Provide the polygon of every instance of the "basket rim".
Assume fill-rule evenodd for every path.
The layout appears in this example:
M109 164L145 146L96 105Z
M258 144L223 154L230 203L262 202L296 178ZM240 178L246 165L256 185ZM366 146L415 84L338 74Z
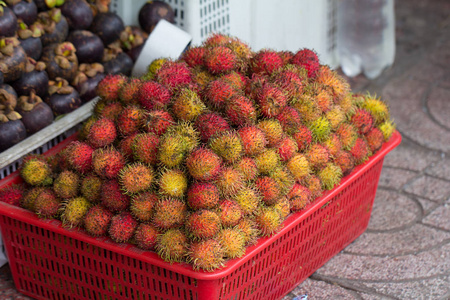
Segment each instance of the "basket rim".
M323 195L310 204L301 211L289 215L283 223L283 227L275 234L271 236L259 238L256 244L246 248L245 255L239 258L227 260L224 266L211 272L200 270L194 270L191 264L183 263L168 263L161 258L153 251L147 251L140 249L133 245L128 243L117 244L108 237L94 237L87 234L84 229L78 228L69 229L63 226L61 221L51 219L47 220L38 218L34 213L23 208L11 205L0 201L0 215L8 217L60 234L91 244L95 246L133 258L198 280L215 280L223 278L230 274L274 242L279 236L284 234L308 217L323 206L353 181L383 158L388 153L400 144L402 138L399 132L395 131L389 141L385 142L381 148L363 164L358 166L349 174L342 179L340 184L331 190L324 192ZM17 182L19 175L19 169L0 181L0 189L4 188L12 184ZM56 153L63 149L69 142L77 139L75 134L43 154L48 156Z

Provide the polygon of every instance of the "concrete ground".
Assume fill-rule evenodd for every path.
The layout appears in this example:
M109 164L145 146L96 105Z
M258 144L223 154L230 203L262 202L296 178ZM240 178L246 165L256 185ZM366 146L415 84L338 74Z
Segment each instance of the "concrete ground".
M386 156L372 215L367 231L287 295L283 300L301 299L300 295L308 295L308 300L319 299L373 300L378 299L450 299L450 0L396 0L396 29L397 47L395 64L378 78L370 81L362 76L348 79L355 91L369 91L378 95L389 103L394 120L403 138L402 144ZM0 299L29 299L16 291L7 265L0 270Z

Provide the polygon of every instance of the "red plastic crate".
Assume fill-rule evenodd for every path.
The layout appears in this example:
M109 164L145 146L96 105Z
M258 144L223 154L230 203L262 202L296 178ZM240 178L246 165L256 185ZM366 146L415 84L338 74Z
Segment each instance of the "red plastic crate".
M365 164L357 167L352 173L344 178L339 186L327 192L304 210L289 216L280 232L273 236L259 239L257 244L248 248L244 257L228 261L225 267L213 272L194 271L190 265L178 263L170 264L162 260L153 252L141 250L130 244L116 244L106 237L94 238L79 229L65 229L57 220L41 220L29 211L0 202L0 225L14 281L18 291L35 299L133 299L137 300L176 299L210 300L215 299L256 299L280 299L363 233L367 228L385 155L400 143L401 137L398 132ZM0 182L0 189L21 181L17 171ZM57 152L72 139L68 139L48 152Z

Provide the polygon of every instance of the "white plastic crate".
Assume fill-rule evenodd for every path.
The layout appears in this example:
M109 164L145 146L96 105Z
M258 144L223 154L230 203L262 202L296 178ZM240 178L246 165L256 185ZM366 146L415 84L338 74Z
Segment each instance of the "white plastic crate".
M193 37L192 44L199 45L211 32L219 32L238 37L251 46L254 51L264 48L295 51L305 47L313 49L317 52L322 63L335 67L337 66L335 34L336 18L335 0L195 0L163 0L171 5L175 12L175 21L176 25L187 32ZM146 0L111 0L110 9L122 17L126 25L138 25L138 12Z

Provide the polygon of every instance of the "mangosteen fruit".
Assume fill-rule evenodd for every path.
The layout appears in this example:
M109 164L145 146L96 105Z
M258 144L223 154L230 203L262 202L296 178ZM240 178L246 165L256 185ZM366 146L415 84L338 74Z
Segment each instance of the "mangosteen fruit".
M0 87L0 110L4 111L5 110L15 110L15 109L17 105L17 94L13 88L9 85L3 83Z
M13 11L8 7L0 4L0 36L5 37L11 37L15 35L18 26L17 23L17 18Z
M3 72L4 80L5 83L11 82L20 78L24 72L27 60L25 51L21 48L19 40L16 38L10 37L0 38L0 71Z
M0 71L0 85L3 85L4 81L4 76L2 71Z
M0 151L4 151L14 145L26 138L27 134L26 129L23 123L20 119L21 115L15 111L11 110L0 110Z
M21 46L25 52L27 56L33 58L34 60L38 60L42 53L42 43L40 37L44 31L37 23L32 25L29 28L24 22L19 22L19 28L17 31L18 38Z
M111 45L107 48L105 48L103 59L103 63L104 69L105 74L123 74L129 76L131 73L133 66L133 62L131 58L125 53L123 51L119 46L115 45Z
M46 93L47 94L49 79L47 72L45 71L46 65L42 62L36 62L33 58L28 58L28 62L24 73L21 78L11 83L16 92L20 95L29 95L33 92L40 97L45 97Z
M34 23L36 21L37 17L38 10L35 2L31 0L6 0L6 1L18 19L22 20L25 24L30 25Z
M32 0L35 2L39 12L49 10L55 7L58 7L64 4L65 0Z
M112 12L103 12L97 14L94 19L91 25L89 30L100 37L105 45L108 45L115 41L119 39L121 32L125 29L124 24L121 18L116 14Z
M77 72L78 66L78 60L75 53L76 50L73 44L69 42L65 42L57 44L51 44L45 47L42 54L41 59L46 65L46 70L50 79L53 80L59 77L63 78L69 81L73 80Z
M103 56L104 46L102 40L98 36L91 32L86 30L74 30L68 35L67 41L72 43L76 49L76 54L79 63L89 63L100 62Z
M139 11L138 18L139 23L141 27L145 32L150 33L152 32L154 28L161 19L163 19L171 23L175 23L175 18L174 20L175 15L174 11L170 5L163 1L154 0L156 1L148 1L143 5Z
M82 102L77 91L73 87L68 84L68 81L62 78L57 78L49 82L49 95L46 101L51 108L55 116L57 116L69 113L78 108L82 105Z
M64 4L61 7L61 12L66 18L70 29L74 30L81 29L87 29L91 24L94 18L93 13L88 3L84 0L66 0Z
M19 97L16 111L22 116L21 120L25 126L26 130L29 135L34 133L49 125L53 122L54 118L53 112L51 108L38 96L34 92L28 95L24 95Z
M42 44L44 47L52 43L60 43L66 40L68 33L69 29L67 21L65 17L61 14L61 10L58 8L53 8L51 10L39 13L37 22L38 22L43 26L44 32L41 37Z
M120 43L122 48L126 54L128 54L134 63L136 61L142 49L145 42L148 37L148 34L137 26L126 26L124 32L123 30L120 36Z
M93 63L91 64L81 64L79 67L78 72L75 78L72 82L72 84L78 92L83 104L93 99L97 96L96 92L96 88L99 82L105 77L103 64L97 63Z

